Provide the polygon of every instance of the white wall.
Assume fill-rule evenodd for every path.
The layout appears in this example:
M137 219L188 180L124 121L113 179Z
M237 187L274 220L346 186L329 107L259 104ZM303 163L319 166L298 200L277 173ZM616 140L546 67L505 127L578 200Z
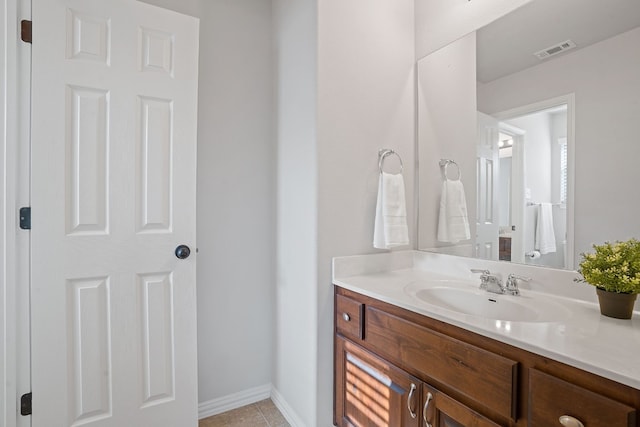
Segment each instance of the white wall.
M290 407L289 417L298 420L296 424L312 427L316 425L317 351L317 224L317 138L316 134L317 66L317 0L273 0L275 64L275 96L277 156L277 278L275 306L276 316L275 360L272 379L278 397Z
M640 236L637 213L640 209L640 197L637 184L640 180L640 169L636 166L640 155L637 120L640 115L640 56L635 54L640 43L640 28L512 75L502 78L483 86L478 95L481 110L489 113L501 111L570 93L575 93L575 256L591 249L591 244Z
M199 86L197 213L198 263L197 271L198 321L199 401L206 402L250 389L270 384L273 363L275 268L275 144L273 140L273 63L271 47L271 3L263 0L147 0L149 2L201 18Z
M393 148L403 158L410 238L414 241L414 166L415 162L414 99L414 0L352 0L347 2L319 2L318 75L318 239L317 277L318 383L317 417L315 425L324 427L332 424L333 372L333 302L331 280L331 257L375 252L372 246L374 217L378 182L378 149Z
M138 0L147 3L153 4L157 6L176 11L180 13L185 14L192 16L201 18L202 14L202 10L201 6L202 0Z
M199 400L203 401L270 383L273 358L273 319L275 280L275 144L273 140L273 62L271 48L271 4L262 0L202 0L199 106L198 167L198 292Z
M397 150L404 160L408 212L413 212L414 123L413 118L413 68L414 62L413 1L353 1L348 3L278 0L274 2L277 53L278 107L278 273L276 370L274 376L274 387L291 406L303 424L310 427L332 425L333 398L333 302L331 280L331 256L372 252L373 226L378 175L377 154L379 149L388 147ZM414 219L412 214L408 220L412 226Z
M421 249L449 246L436 240L442 183L443 177L438 163L440 159L453 159L460 167L466 198L471 236L475 236L476 219L476 142L477 138L476 85L476 72L475 61L476 43L475 32L460 39L422 59L418 63L418 149L420 170L419 177L419 244ZM471 241L462 242L467 248ZM455 168L450 167L453 178Z
M525 187L531 191L531 201L536 202L551 202L551 123L549 114L544 112L532 114L508 120L505 122L526 132L524 139L524 167Z
M415 0L416 44L416 58L420 58L487 24L532 0Z

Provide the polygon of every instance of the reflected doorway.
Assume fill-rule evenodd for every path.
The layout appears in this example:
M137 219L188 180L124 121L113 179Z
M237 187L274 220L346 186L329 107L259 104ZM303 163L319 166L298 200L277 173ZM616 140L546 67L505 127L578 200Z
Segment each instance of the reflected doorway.
M524 107L515 111L498 114L491 121L495 131L484 133L491 135L494 152L491 180L486 176L479 176L478 199L480 205L487 194L492 194L481 187L492 181L494 215L491 239L498 249L482 254L482 248L478 246L477 255L482 258L509 261L558 268L566 268L571 265L567 223L568 179L569 104L565 102L544 108L537 105L528 110ZM488 237L479 234L476 239L479 244ZM485 206L477 206L486 211L488 205L485 200ZM479 167L483 163L479 153ZM485 125L490 121L484 119ZM479 223L480 230L484 225Z

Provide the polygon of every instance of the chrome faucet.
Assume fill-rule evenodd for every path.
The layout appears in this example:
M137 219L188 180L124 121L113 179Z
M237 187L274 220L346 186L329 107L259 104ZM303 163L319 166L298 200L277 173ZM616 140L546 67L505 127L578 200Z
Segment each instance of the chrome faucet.
M503 287L501 279L497 276L492 274L489 270L475 269L471 269L471 272L476 273L481 273L480 277L481 281L480 288L489 292L501 294L504 293L505 288Z
M491 274L489 270L475 269L471 269L471 272L481 274L480 278L481 280L480 288L489 292L500 294L520 295L520 291L518 287L518 281L530 281L531 278L520 276L513 274L509 274L505 285L502 284L502 280L498 276Z

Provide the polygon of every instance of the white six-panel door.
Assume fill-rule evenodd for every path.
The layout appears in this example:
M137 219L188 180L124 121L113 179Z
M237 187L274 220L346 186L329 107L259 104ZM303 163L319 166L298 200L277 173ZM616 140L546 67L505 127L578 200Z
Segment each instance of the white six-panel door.
M32 151L32 347L33 427L93 426L124 427L197 426L196 296L195 291L195 197L198 36L198 20L132 0L33 0ZM187 259L178 259L173 251L180 244L188 245L193 252Z

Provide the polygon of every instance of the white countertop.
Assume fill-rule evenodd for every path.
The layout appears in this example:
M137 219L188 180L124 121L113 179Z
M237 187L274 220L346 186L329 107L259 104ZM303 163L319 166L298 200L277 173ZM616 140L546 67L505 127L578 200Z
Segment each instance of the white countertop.
M573 283L576 272L530 267L519 265L413 251L404 251L381 254L333 258L333 283L344 288L465 329L582 369L640 390L640 311L635 311L631 320L612 319L601 315L595 299L595 292L591 286ZM406 290L413 284L419 281L425 287L442 285L442 280L454 279L458 285L476 289L480 279L469 272L469 268L483 268L504 276L510 272L534 278L529 284L521 287L521 296L508 296L528 301L533 297L552 298L568 309L561 320L545 322L526 322L489 319L460 313L421 301Z

